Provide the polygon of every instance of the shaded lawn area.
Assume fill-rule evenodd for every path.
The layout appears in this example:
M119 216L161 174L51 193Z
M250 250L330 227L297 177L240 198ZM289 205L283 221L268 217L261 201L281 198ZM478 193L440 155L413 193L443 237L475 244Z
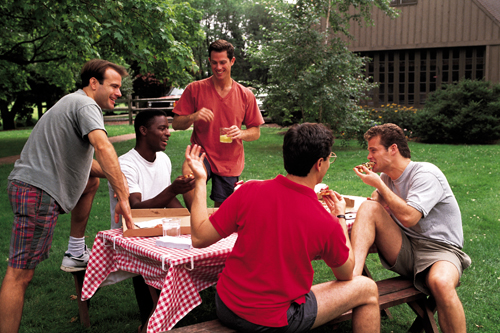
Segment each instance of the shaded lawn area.
M465 271L458 292L465 309L468 332L497 332L500 325L500 299L498 290L500 281L500 216L498 209L500 186L500 175L496 172L500 154L500 146L428 145L410 142L413 160L432 162L443 170L453 188L461 209L465 239L464 250L472 259L472 266ZM69 236L69 215L61 215L55 230L50 257L37 267L34 279L27 292L23 318L20 332L136 332L140 322L131 280L101 289L91 300L90 316L92 327L86 330L79 324L77 302L69 297L75 294L72 276L59 269ZM261 137L258 141L245 143L246 167L240 179L268 179L284 173L281 153L282 129L263 128ZM367 152L352 142L349 147L341 148L339 141L333 148L338 157L323 180L331 188L343 194L369 196L373 189L361 182L352 170L354 166L366 161ZM3 189L0 193L0 224L5 232L0 234L0 277L4 276L6 270L12 220L12 214L6 192L6 179L14 165L0 165L0 176L4 181ZM86 233L87 245L91 246L98 231L110 228L109 203L107 181L103 179L95 199ZM382 319L382 332L405 332L410 326L415 316L407 304L391 308L394 320ZM179 175L184 154L191 132L173 132L166 151L172 161L173 169L172 177ZM203 304L194 310L179 322L178 326L190 324L215 318L213 287L202 292ZM377 254L369 254L367 265L377 280L395 275L381 268ZM333 274L321 260L313 263L316 272L314 284L333 279ZM114 144L119 156L134 147L134 140ZM351 332L351 324L347 321L336 331ZM318 328L314 332L327 332L330 328ZM209 207L214 204L208 199Z

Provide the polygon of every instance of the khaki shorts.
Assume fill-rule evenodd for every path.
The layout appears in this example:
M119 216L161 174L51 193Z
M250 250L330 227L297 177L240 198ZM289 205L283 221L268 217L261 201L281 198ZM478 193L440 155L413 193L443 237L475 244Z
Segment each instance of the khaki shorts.
M386 268L410 279L413 277L413 281L415 288L428 295L431 294L429 289L427 288L425 280L426 276L426 270L438 261L448 261L455 265L459 273L460 278L464 270L471 265L471 258L457 247L447 244L408 237L401 229L402 239L402 245L395 264L391 267L386 261L382 254L379 255L382 265Z

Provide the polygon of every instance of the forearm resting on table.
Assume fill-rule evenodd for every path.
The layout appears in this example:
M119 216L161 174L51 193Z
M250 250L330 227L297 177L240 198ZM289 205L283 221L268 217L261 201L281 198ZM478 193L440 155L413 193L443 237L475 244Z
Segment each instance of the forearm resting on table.
M147 200L142 201L142 197L140 193L131 193L129 201L130 201L130 205L132 209L151 208L184 208L176 197L175 193L169 190L169 186L167 188L155 197Z

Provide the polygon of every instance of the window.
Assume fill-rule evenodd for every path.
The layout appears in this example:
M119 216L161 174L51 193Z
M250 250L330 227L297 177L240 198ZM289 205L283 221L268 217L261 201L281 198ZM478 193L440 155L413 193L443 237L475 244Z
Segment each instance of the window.
M418 1L419 0L392 0L390 4L390 6L401 6L412 5L416 5Z

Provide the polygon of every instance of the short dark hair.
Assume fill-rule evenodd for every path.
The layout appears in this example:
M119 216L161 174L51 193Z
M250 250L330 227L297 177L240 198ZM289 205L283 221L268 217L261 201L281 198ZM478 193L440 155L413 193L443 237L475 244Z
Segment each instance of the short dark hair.
M103 84L105 71L109 68L111 68L120 74L122 78L128 75L127 70L123 67L113 63L106 60L98 59L93 59L85 63L83 67L80 75L82 83L82 87L85 87L89 85L89 82L92 77L96 78L100 84Z
M208 50L209 55L209 59L211 57L211 53L212 51L219 52L227 51L227 55L230 61L234 56L234 48L232 44L224 40L220 39L211 43Z
M136 115L134 122L134 127L136 135L136 140L140 138L141 137L140 128L142 126L148 128L153 124L154 120L155 117L159 116L163 116L167 117L167 115L164 111L160 110L152 109L148 109L140 112Z
M368 141L374 137L379 136L380 138L380 143L385 147L386 151L391 145L396 144L401 155L406 158L411 158L411 154L406 138L402 129L398 126L394 124L390 123L386 123L381 125L375 126L369 129L364 135L365 140Z
M322 124L312 123L303 123L291 127L285 134L283 146L283 156L285 169L289 174L302 177L307 176L315 163L321 158L327 159L330 155L332 146L334 142L332 131Z

